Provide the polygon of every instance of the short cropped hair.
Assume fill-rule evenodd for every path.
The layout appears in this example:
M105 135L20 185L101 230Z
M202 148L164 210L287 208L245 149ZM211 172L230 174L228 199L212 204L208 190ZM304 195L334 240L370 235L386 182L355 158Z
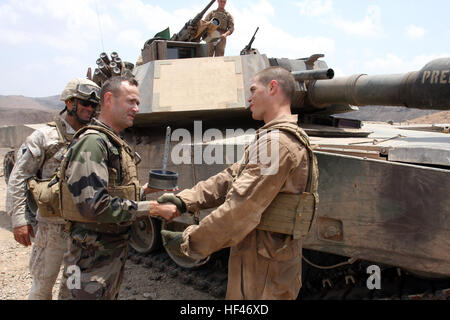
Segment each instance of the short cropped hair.
M132 77L120 76L116 76L108 79L102 86L100 94L100 102L102 106L104 102L104 97L107 92L111 92L113 95L117 97L120 93L121 87L122 82L126 81L130 84L129 85L138 87L139 85L136 79Z
M260 82L266 87L272 80L276 80L279 84L279 86L287 99L292 102L294 96L295 90L295 80L291 72L284 68L279 66L275 66L273 67L269 67L257 73L255 77Z

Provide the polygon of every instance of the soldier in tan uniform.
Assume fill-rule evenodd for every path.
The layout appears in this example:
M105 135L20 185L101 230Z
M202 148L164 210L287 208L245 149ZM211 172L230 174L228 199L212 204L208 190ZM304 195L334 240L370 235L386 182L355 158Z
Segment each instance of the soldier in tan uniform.
M19 149L17 161L12 171L8 183L6 204L7 212L12 218L13 231L15 240L25 246L31 245L30 237L34 237L34 231L31 225L30 217L26 215L27 182L30 178L49 179L58 167L75 132L90 121L99 102L99 96L100 88L93 82L87 79L75 78L68 83L61 95L61 101L65 102L67 113L65 118L57 117L54 122L50 123L42 129L38 129L29 136ZM32 276L32 286L28 299L37 300L51 300L53 287L61 267L64 252L67 248L67 238L64 232L65 220L59 217L48 217L38 209L36 214L37 224L37 231L30 259L30 272Z
M218 0L218 8L212 11L205 16L205 21L210 21L214 18L218 19L219 23L217 30L221 35L220 40L217 42L208 43L209 57L217 56L224 56L227 38L229 36L234 32L234 23L233 18L231 14L225 10L226 0Z
M256 75L251 86L250 109L254 120L264 120L265 125L257 131L255 141L250 144L246 151L244 159L205 181L200 182L191 189L182 191L176 195L166 194L157 201L170 201L183 211L195 212L202 209L218 207L212 213L200 221L199 225L191 225L182 233L161 231L166 240L166 245L195 259L201 259L223 248L230 247L228 274L227 299L296 299L301 288L302 242L301 237L292 237L279 233L261 230L259 226L263 213L267 213L269 206L279 194L297 195L309 190L317 195L317 163L309 145L306 134L297 125L297 115L292 115L290 108L295 82L290 72L280 67L272 67L262 71ZM270 156L277 155L276 167L269 171L271 164L261 161L261 153L265 148ZM288 128L293 131L270 131L276 128ZM292 132L296 132L305 137L302 142ZM277 144L271 143L278 140Z

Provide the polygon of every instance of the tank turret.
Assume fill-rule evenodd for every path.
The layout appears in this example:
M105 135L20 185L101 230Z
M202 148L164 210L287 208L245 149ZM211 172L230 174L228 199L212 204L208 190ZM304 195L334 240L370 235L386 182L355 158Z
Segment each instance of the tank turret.
M197 114L204 120L217 120L232 119L248 113L249 86L254 75L259 71L270 66L283 66L292 72L297 81L297 86L292 106L293 112L302 114L305 122L321 124L332 115L353 111L355 106L404 106L412 108L444 110L450 107L450 58L444 58L431 61L421 70L403 74L383 75L370 75L359 74L346 77L334 78L334 71L321 59L323 55L317 54L301 59L268 58L264 55L253 54L230 57L218 57L214 59L207 57L167 60L156 60L135 69L135 75L140 84L142 94L149 97L143 100L140 114L136 118L136 126L142 126L163 118L170 122L182 123L191 121ZM180 117L167 116L173 112L180 113Z

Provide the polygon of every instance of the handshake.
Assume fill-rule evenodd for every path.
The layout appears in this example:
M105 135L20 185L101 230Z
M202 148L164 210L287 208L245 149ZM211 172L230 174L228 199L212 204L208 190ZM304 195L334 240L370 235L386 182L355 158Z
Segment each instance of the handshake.
M170 222L175 218L180 216L182 213L186 212L186 206L184 202L178 197L171 193L166 193L161 196L155 201L151 201L150 210L150 216L155 217L161 217Z

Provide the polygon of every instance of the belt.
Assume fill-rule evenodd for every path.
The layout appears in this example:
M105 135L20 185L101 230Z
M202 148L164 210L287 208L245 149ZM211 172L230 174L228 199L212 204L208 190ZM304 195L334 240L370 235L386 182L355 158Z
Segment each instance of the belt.
M127 233L131 228L131 223L128 225L107 224L91 223L85 223L77 222L76 224L81 227L90 231L112 234L120 234Z

